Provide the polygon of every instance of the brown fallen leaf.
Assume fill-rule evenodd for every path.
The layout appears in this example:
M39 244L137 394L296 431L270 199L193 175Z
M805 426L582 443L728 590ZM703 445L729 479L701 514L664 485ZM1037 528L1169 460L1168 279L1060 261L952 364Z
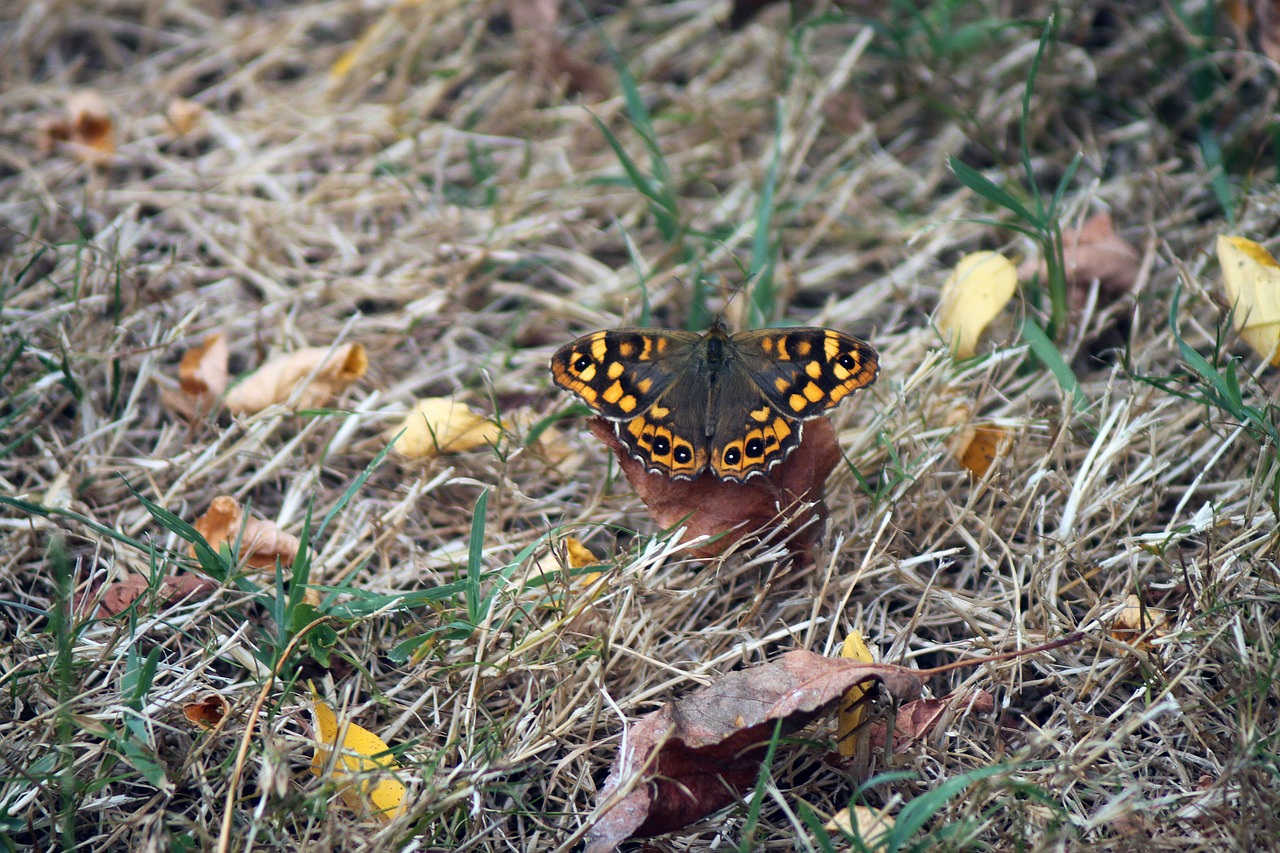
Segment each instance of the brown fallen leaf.
M184 353L178 367L179 387L177 391L167 388L161 391L161 399L166 406L188 420L194 420L208 415L215 407L220 396L225 391L229 381L228 362L229 355L225 334L215 333L206 337L202 345Z
M1136 282L1141 262L1141 253L1131 244L1115 233L1110 213L1101 212L1088 219L1080 229L1063 228L1064 273L1066 278L1068 307L1073 314L1079 314L1084 308L1089 298L1093 282L1099 281L1098 306L1106 306L1131 291ZM1024 265L1020 272L1028 277L1037 272L1043 281L1047 273L1046 263L1041 259L1037 266Z
M948 426L960 428L948 439L948 450L974 478L983 478L997 458L1008 450L1012 442L1012 434L1008 428L989 422L971 422L972 411L968 405L960 404L948 413L946 420Z
M207 597L219 588L219 583L203 575L182 574L162 578L155 595L158 606L163 606ZM108 584L105 589L95 615L100 619L120 614L125 611L151 588L148 578L142 575L130 574ZM76 605L77 612L82 610L87 597Z
M1078 632L1032 648L962 660L921 672L890 664L867 664L843 658L829 658L807 651L793 651L772 662L727 675L643 717L629 728L598 799L601 805L597 819L587 832L584 853L610 853L624 840L674 831L738 800L741 792L756 783L760 762L779 723L782 735L798 730L838 702L849 688L870 681L878 681L891 696L900 700L919 696L925 679L956 669L1041 653L1080 641L1083 635ZM967 700L979 705L991 697L982 692L965 694ZM904 724L919 732L923 726L911 721L927 711L914 711Z
M792 556L802 565L810 559L810 551L820 537L826 516L825 480L842 457L833 426L826 417L806 421L801 443L790 456L767 474L751 478L741 483L722 480L707 472L691 480L675 480L646 470L644 464L633 458L615 434L615 424L597 416L587 423L592 434L613 451L626 478L637 492L651 517L664 529L684 525L683 543L704 535L711 540L690 548L690 553L702 559L714 557L745 538L776 541L785 537Z
M603 69L575 56L564 44L555 29L560 15L560 0L508 0L507 8L517 40L534 70L549 83L558 84L563 80L568 92L604 97L611 92Z
M807 651L793 651L770 663L732 673L642 718L630 728L598 800L607 805L587 835L585 853L605 853L627 838L651 836L676 830L737 800L740 792L754 784L777 721L782 721L783 734L797 730L840 699L848 688L866 681L879 681L896 698L917 697L922 687L921 673L891 664L867 664L846 659L829 658Z
M228 362L229 355L225 334L215 333L206 337L202 345L187 351L183 356L179 365L179 382L183 392L193 397L203 400L219 395L225 391L229 381Z
M929 735L948 709L962 709L975 713L989 714L995 710L994 698L985 690L973 690L960 693L955 693L939 698L923 698L904 703L895 711L892 752L897 753L906 749L914 742ZM888 728L882 721L870 725L870 742L873 749L884 749Z
M39 127L39 148L42 154L48 155L64 145L81 161L90 165L108 165L113 158L116 150L114 122L105 101L98 92L90 90L82 90L71 95L66 102L64 118L46 120Z
M323 405L366 373L368 362L364 347L357 343L350 343L335 347L309 347L272 358L234 387L226 396L226 406L238 415L259 412L271 405L292 400L295 407L301 409Z
M1145 606L1138 595L1131 594L1126 597L1124 606L1112 621L1109 632L1112 638L1133 646L1145 653L1155 652L1158 648L1153 641L1168 635L1167 615L1161 610Z
M296 558L300 543L298 538L280 529L275 523L250 516L245 518L242 507L231 496L219 496L212 501L207 511L193 525L215 551L225 544L232 547L237 540L241 542L239 558L250 568L259 569L275 568L277 560L285 567L291 566ZM190 551L194 557L194 547Z
M1237 40L1242 48L1251 48L1255 44L1260 52L1273 62L1280 62L1280 5L1274 0L1227 0L1223 5L1228 20L1236 32Z
M201 729L208 730L213 729L230 714L230 705L226 698L219 693L212 692L197 701L184 704L182 710L186 719Z

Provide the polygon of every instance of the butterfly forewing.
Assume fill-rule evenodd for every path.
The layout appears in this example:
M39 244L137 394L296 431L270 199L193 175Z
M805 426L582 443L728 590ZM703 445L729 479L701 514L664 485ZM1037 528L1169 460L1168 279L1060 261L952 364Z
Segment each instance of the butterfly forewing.
M873 347L861 340L834 330L813 327L748 331L733 337L742 365L760 390L780 413L791 418L803 420L818 416L837 405L852 392L875 383L878 372L878 355Z
M613 420L627 420L647 411L679 377L681 367L687 359L690 347L699 340L699 336L688 332L654 329L619 329L594 332L560 348L551 359L551 371L556 384L578 395L585 403L604 417Z

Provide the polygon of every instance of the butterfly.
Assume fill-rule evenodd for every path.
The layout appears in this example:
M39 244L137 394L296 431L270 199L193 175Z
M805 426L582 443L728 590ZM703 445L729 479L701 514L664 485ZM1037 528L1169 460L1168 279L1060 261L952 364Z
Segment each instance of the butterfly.
M550 361L553 382L578 396L596 413L614 423L618 439L648 471L676 479L691 479L709 470L719 479L739 482L770 472L800 444L804 421L823 415L852 393L876 382L880 362L876 350L867 342L831 329L807 327L754 330L730 335L718 320L704 335L678 330L629 328L595 331L559 348Z

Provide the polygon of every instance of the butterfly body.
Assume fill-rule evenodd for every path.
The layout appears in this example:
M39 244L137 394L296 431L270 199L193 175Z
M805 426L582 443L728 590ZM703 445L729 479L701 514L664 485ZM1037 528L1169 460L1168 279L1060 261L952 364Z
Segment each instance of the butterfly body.
M630 328L596 331L559 348L550 363L555 384L578 395L595 412L614 423L618 438L649 471L677 479L691 479L708 470L721 479L740 482L769 472L800 444L804 421L824 414L852 392L876 381L879 355L868 343L834 330L818 328L764 329L730 335L718 321L704 336L677 330Z

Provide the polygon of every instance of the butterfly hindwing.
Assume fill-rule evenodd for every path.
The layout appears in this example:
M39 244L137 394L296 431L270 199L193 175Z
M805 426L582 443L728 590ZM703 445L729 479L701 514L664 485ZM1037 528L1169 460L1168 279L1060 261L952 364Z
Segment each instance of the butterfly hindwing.
M799 445L802 435L803 423L780 414L775 407L758 395L754 397L736 397L742 405L730 405L726 400L717 421L709 452L710 469L721 479L743 481L754 475L766 473L783 460Z

